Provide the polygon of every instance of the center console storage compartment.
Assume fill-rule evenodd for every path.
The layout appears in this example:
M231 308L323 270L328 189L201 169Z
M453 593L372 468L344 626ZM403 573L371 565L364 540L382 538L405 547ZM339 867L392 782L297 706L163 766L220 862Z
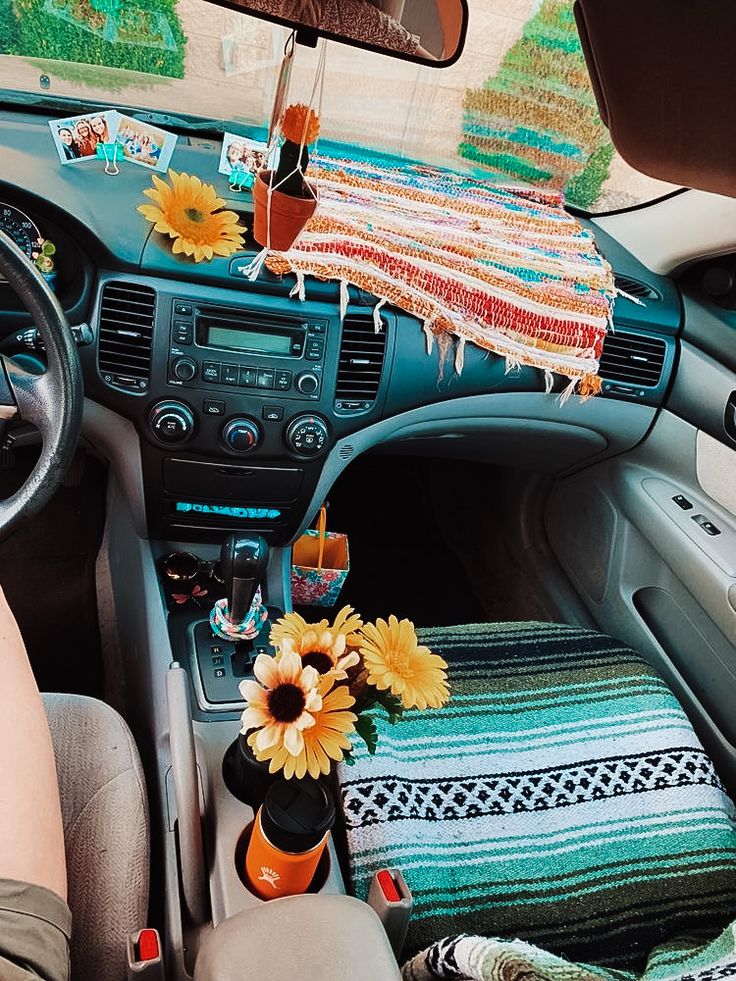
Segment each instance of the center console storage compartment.
M299 467L271 467L199 462L174 458L165 458L163 462L163 485L166 493L209 500L248 502L265 501L278 504L292 502L298 497L305 471Z
M205 940L196 963L195 981L239 981L246 977L251 981L353 981L400 981L400 973L382 924L369 906L351 897L321 894L296 896L278 899L244 911L223 921Z

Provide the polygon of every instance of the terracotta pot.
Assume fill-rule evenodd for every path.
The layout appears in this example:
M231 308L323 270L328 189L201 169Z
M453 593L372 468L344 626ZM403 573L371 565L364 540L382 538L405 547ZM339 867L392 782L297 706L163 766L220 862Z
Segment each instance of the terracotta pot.
M313 194L306 190L304 196L298 197L287 195L278 190L272 190L270 197L270 229L268 212L269 204L269 185L273 175L273 171L260 171L257 176L253 190L254 206L254 222L253 235L258 244L279 251L289 250L317 208L317 189L314 184L310 184Z

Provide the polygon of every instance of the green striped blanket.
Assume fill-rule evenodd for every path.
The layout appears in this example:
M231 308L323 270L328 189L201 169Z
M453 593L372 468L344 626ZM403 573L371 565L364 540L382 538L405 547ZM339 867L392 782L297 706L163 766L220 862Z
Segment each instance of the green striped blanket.
M618 970L610 971L593 965L573 964L521 941L502 941L480 937L461 936L437 942L405 964L402 970L403 981L459 981L559 981L719 981L736 976L736 927L732 923L712 942L700 945L694 940L685 940L663 945L652 952L643 975Z
M442 938L461 933L520 939L571 959L641 971L653 947L687 931L708 929L712 939L736 913L736 831L734 809L680 706L658 675L627 647L599 634L566 626L528 623L439 628L422 632L421 640L448 660L453 696L445 709L410 713L394 728L379 719L379 748L374 758L359 750L355 766L340 765L339 773L354 893L364 899L373 873L386 865L400 868L413 892L416 904L405 951L408 956Z

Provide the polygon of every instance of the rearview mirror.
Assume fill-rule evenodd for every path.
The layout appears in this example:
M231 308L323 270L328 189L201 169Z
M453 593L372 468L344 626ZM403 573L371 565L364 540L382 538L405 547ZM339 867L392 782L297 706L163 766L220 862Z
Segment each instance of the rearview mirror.
M299 40L311 45L321 37L435 67L452 65L462 53L467 27L468 13L467 0L207 0L211 2L295 29Z

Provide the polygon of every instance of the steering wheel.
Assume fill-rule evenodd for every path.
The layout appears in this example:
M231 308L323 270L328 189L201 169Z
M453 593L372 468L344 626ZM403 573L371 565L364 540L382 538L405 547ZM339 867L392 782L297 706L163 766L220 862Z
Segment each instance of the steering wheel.
M35 266L6 234L0 231L0 272L32 317L45 347L48 363L46 373L39 375L28 372L8 357L0 356L0 439L8 421L17 418L34 425L41 434L42 450L34 469L19 490L9 498L0 501L0 541L5 540L24 522L41 510L59 487L76 449L81 428L84 390L80 362L72 332L61 306L47 283Z

